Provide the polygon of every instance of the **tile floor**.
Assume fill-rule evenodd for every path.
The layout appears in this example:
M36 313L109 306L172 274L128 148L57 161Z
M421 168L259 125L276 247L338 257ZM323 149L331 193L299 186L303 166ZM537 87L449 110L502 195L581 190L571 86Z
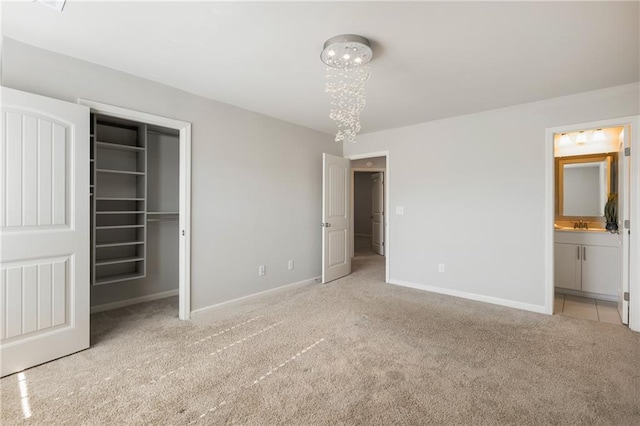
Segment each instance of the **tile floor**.
M590 298L561 294L556 292L554 303L554 313L568 316L596 321L622 325L618 311L616 302L607 301Z

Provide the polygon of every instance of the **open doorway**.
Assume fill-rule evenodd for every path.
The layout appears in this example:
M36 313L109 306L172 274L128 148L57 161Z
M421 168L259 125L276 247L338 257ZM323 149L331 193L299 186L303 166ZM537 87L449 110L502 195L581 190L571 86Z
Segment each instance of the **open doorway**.
M386 237L387 221L387 199L388 195L387 180L387 157L383 155L354 159L351 163L352 185L351 198L352 217L351 254L354 259L361 258L376 258L384 263L388 248Z
M384 171L353 171L353 223L354 243L353 256L372 254L384 255Z
M553 313L615 324L629 324L629 296L635 289L630 269L630 231L628 225L631 212L631 197L633 182L630 178L630 162L631 123L609 121L582 124L549 129L547 142L553 150L553 206L550 210L553 216L551 290Z

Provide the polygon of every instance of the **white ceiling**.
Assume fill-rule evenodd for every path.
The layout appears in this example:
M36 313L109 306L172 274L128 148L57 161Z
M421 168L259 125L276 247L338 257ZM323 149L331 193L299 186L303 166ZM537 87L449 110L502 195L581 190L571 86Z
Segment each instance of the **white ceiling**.
M61 14L34 2L2 3L2 35L36 46L133 74L206 97L329 133L336 131L328 117L329 99L324 90L325 67L318 58L325 40L337 34L353 33L368 37L373 43L372 75L367 85L367 105L362 115L363 133L627 83L639 81L639 2L608 2L526 3L520 2L466 3L408 2L257 3L223 2L79 2L70 0Z

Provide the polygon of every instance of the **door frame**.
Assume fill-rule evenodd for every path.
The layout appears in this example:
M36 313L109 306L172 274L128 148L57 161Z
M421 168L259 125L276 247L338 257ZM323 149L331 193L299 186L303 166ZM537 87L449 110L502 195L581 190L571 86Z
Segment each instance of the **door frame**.
M389 284L390 278L390 268L391 246L389 237L390 233L389 215L390 209L390 156L389 151L378 151L376 152L350 155L345 157L351 160L358 160L379 157L385 157L385 169L377 168L359 168L351 169L352 182L351 183L350 209L351 213L351 255L353 258L354 252L354 228L353 223L354 201L354 175L356 171L385 172L384 180L384 206L385 212L384 219L385 267L385 282Z
M578 131L587 128L631 126L631 135L630 144L632 148L630 160L631 165L630 176L631 187L630 196L630 219L632 227L637 227L640 222L640 169L640 139L638 133L640 129L640 116L629 116L617 118L556 126L545 129L545 249L545 314L553 315L555 285L554 284L554 224L555 220L554 207L555 202L554 141L554 133ZM635 331L640 331L640 262L634 262L633 259L640 259L640 238L629 238L630 261L629 266L629 328Z
M78 99L78 103L89 107L91 112L163 127L179 131L179 225L180 232L179 247L179 319L188 320L191 316L191 249L191 163L191 123L138 111L128 109L112 105L85 99Z

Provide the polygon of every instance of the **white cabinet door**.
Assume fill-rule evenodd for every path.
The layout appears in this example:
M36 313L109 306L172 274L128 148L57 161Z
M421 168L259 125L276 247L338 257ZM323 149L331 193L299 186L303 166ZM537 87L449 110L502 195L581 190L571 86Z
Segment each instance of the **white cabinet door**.
M581 246L575 244L555 243L554 248L554 274L555 286L568 289L581 290Z
M372 248L374 252L381 255L385 255L384 246L384 173L376 173L371 176L372 182Z
M620 248L616 247L592 246L583 246L582 273L582 291L613 296L616 295L618 284L621 279L620 264L621 266Z
M72 353L89 347L89 108L2 87L2 133L0 187L0 339L1 375L4 376Z
M351 273L351 259L349 246L350 226L350 208L348 199L350 184L350 160L324 153L323 158L323 214L322 241L323 245L322 268L322 282L325 283L342 277Z

